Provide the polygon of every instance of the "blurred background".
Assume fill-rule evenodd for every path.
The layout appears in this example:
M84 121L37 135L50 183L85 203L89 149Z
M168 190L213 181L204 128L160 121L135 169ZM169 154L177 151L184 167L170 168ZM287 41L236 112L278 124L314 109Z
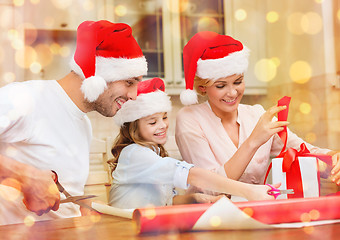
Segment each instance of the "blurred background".
M105 19L115 22L124 22L132 27L134 36L143 50L149 64L148 78L157 76L165 79L167 92L172 96L174 109L170 116L170 135L174 135L175 119L176 113L182 106L179 100L179 94L184 88L184 79L182 63L182 48L196 32L206 30L230 35L239 40L251 50L250 65L245 77L246 85L246 92L242 102L246 104L261 104L266 108L276 104L278 99L286 95L292 97L289 115L290 128L301 137L312 144L333 149L340 149L340 0L162 0L6 0L0 0L0 87L15 81L24 81L34 79L59 79L70 71L69 62L75 50L76 28L83 20L98 20ZM93 125L94 137L103 139L109 136L115 137L118 129L111 118L105 118L96 113L88 113Z

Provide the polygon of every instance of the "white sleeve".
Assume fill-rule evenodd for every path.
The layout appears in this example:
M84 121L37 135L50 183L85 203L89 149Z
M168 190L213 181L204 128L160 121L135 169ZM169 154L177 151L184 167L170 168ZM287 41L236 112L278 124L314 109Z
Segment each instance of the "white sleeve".
M174 180L174 186L179 188L186 189L190 186L187 182L189 171L193 166L193 165L188 163L184 161L179 161L179 159L176 163L177 168L175 173Z
M185 186L187 183L187 175L185 179L182 179L186 176L182 174L180 170L177 174L178 169L184 168L181 166L187 166L184 164L177 164L181 161L168 157L162 158L149 148L143 147L136 144L132 144L124 148L119 158L117 167L113 174L113 178L121 184L143 183L156 184L174 184L175 175L178 175L181 180L178 181L184 181Z

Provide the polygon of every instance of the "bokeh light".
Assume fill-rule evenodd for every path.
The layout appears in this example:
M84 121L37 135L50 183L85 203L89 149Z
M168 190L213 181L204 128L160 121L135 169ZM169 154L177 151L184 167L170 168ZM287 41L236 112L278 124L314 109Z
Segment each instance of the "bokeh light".
M10 83L15 81L16 79L16 75L12 72L5 72L3 75L3 79L6 83Z
M242 211L248 215L250 217L252 217L254 213L254 210L252 208L246 207L248 208L244 208Z
M274 57L270 59L276 66L277 67L279 67L281 63L280 59L278 57Z
M38 61L42 68L43 67L50 65L53 59L53 55L51 50L49 46L50 45L44 44L39 44L33 49L35 49L37 56Z
M322 30L323 24L323 23L322 19L320 15L314 12L309 12L303 16L301 20L301 26L303 30L305 33L313 35L318 33Z
M306 134L304 139L309 143L314 144L312 143L316 142L317 138L316 134L314 132L310 132Z
M19 7L24 5L25 0L13 0L13 2L14 6Z
M198 24L198 31L211 31L218 32L219 30L219 25L216 19L209 17L203 17L199 19Z
M307 213L302 213L300 216L300 221L303 222L310 222L311 220L310 215Z
M35 218L33 216L29 215L30 216L26 216L24 219L24 224L28 227L30 227L34 225L35 223Z
M12 23L13 19L12 17L13 15L12 9L8 8L4 8L3 11L1 8L0 15L0 27L6 28L5 29L10 27L11 25L12 27L13 21Z
M37 62L33 62L30 66L29 68L32 73L36 74L40 72L42 68L41 64Z
M154 207L151 207L145 210L145 217L150 220L154 219L156 216L156 211Z
M39 4L40 2L40 0L31 0L29 1L33 4Z
M291 66L289 72L290 77L292 80L293 81L300 84L303 84L309 81L312 75L312 69L308 62L302 61L295 61Z
M244 21L247 17L247 12L243 9L239 9L237 10L236 10L234 14L234 18L238 21Z
M337 12L337 17L340 22L340 8Z
M59 44L54 42L54 43L51 44L49 48L52 53L52 54L56 55L60 55L59 54L61 47Z
M94 9L94 3L90 0L86 0L83 4L83 6L84 10L89 11L93 11Z
M315 0L315 2L320 4L324 2L324 0Z
M290 14L287 19L287 25L288 29L291 33L296 35L300 35L304 33L304 31L301 26L301 24L300 24L304 15L305 14L303 14L299 12L295 12L291 14Z
M118 5L114 8L116 9L114 10L116 15L120 17L125 16L127 13L127 7L123 5Z
M304 114L300 112L295 112L292 118L294 123L295 123L296 129L297 127L299 131L304 132L312 131L317 122L317 120L318 116L314 116L313 114Z
M270 59L261 59L255 64L255 68L254 69L255 75L259 81L266 82L268 82L274 79L276 75L277 71L277 68L275 63Z
M15 57L15 61L19 67L28 69L31 65L31 64L37 60L37 56L36 52L33 48L29 46L25 46L23 50L20 50L16 52Z
M312 108L310 104L305 102L304 102L300 104L300 108L299 108L301 113L305 114L309 114L310 113Z
M21 193L21 185L16 179L10 178L5 178L2 182L1 180L1 185L8 186L8 187L5 192L5 190L1 190L0 193L0 197L8 201L15 201L20 197Z
M66 8L71 7L71 5L73 2L74 1L66 0L51 0L51 1L56 8L63 9L68 9Z
M221 225L222 221L220 217L218 216L212 216L209 221L211 226L213 227L217 227Z
M274 23L278 21L279 17L279 14L275 11L272 11L268 12L266 16L266 20L270 23Z
M64 57L68 57L70 55L70 51L71 51L69 47L68 46L64 46L60 48L59 52L60 56Z
M308 234L312 234L314 231L314 227L312 226L308 226L303 228L304 232Z

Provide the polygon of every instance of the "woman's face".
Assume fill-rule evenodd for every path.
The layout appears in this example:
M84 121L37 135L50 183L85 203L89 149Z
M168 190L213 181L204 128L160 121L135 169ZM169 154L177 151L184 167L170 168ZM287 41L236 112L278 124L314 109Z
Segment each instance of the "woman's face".
M201 85L200 89L205 92L208 97L209 104L210 104L212 109L217 116L222 115L226 113L231 113L236 111L244 93L245 88L244 77L242 73L238 75L234 75L223 78L216 80L211 86L203 87Z
M167 131L169 123L166 111L161 113L156 113L152 115L139 119L138 124L139 133L141 138L146 141L151 142L158 144L164 145L166 143L167 139Z

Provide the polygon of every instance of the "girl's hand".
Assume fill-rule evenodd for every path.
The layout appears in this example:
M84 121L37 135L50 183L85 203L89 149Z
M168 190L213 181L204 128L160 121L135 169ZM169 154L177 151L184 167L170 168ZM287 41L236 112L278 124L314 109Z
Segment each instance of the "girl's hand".
M248 188L250 189L246 197L249 201L268 200L273 200L276 198L272 195L269 195L268 193L271 189L269 186L265 185L252 185ZM278 184L272 184L273 187L278 188L280 187L281 183L276 183Z
M287 108L285 107L287 106L274 106L270 108L260 117L260 118L249 138L252 142L256 143L257 147L259 147L270 139L274 134L279 132L283 130L285 125L286 126L290 123L286 121L272 121L273 117L279 112Z
M331 172L331 180L338 185L340 185L340 152L336 152L332 157L333 164L333 168Z

